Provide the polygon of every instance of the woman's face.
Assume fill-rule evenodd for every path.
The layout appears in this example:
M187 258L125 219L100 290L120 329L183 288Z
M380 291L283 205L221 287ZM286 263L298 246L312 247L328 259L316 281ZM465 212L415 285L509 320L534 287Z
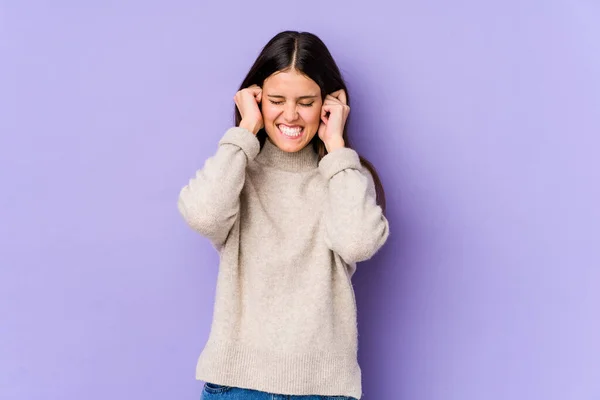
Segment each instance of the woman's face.
M292 69L285 72L277 72L270 76L264 81L262 89L262 112L265 129L271 142L283 151L290 152L296 152L302 149L310 142L317 132L319 127L322 102L320 87L310 78Z

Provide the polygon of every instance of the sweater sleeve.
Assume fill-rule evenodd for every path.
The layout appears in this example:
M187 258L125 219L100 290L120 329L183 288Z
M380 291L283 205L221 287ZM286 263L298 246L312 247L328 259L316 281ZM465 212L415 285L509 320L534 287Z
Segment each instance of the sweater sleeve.
M178 202L179 211L188 225L209 239L217 249L223 245L238 215L240 203L239 199L245 180L246 167L249 160L253 160L260 151L260 145L258 139L248 130L238 127L229 128L220 141L216 153L206 160L203 166L180 192Z
M389 224L383 213L381 207L376 204L376 197L374 184L372 176L361 164L357 153L349 148L340 148L322 158L319 164L319 169L321 173L328 182L328 192L326 198L325 214L326 238L328 246L348 264L363 261L369 259L383 246L389 235Z

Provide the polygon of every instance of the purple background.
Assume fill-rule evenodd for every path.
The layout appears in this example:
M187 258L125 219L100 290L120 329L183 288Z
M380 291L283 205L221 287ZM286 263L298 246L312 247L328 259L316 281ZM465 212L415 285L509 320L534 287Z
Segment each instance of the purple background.
M474 400L532 399L589 400L600 399L600 5L595 1L364 1L240 2L176 1L35 2L14 0L0 4L0 396L1 400L199 399L202 383L194 380L195 362L209 334L218 258L208 242L187 227L175 208L179 190L216 148L217 141L231 122L234 92L264 43L281 29L300 29L318 33L330 48L347 79L353 100L351 126L356 147L377 165L387 190L391 231L389 242L373 260L360 264L354 280L359 308L360 360L363 369L365 399Z

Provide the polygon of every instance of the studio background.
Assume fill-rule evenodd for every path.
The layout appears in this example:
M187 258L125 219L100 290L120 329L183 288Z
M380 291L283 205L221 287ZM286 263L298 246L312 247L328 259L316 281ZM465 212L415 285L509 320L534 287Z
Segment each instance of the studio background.
M194 366L210 330L218 257L207 241L186 226L175 207L179 190L216 149L218 140L232 122L234 93L263 45L281 29L313 31L326 42L348 82L351 98L351 134L355 147L378 167L386 190L391 233L388 243L372 260L360 264L353 279L359 310L359 359L363 372L364 399L475 400L598 400L600 391L600 4L593 0L535 1L271 1L3 1L0 7L0 398L4 400L199 399L203 383L194 380Z

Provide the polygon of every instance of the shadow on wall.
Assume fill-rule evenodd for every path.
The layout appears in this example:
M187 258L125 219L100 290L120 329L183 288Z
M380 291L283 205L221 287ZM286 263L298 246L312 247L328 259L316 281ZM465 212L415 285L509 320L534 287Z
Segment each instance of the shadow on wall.
M374 164L383 182L387 200L387 215L390 225L390 235L386 244L371 260L359 264L353 279L357 299L359 334L359 360L363 375L363 392L366 398L386 398L390 393L380 393L384 388L397 387L401 393L404 379L401 371L406 368L402 361L410 358L403 356L408 350L404 341L405 331L411 320L410 299L412 295L411 289L419 286L414 279L419 276L415 271L422 241L418 238L424 236L416 214L411 209L411 187L418 183L418 178L411 166L410 145L403 142L403 133L409 129L403 110L409 111L403 102L401 77L382 60L369 59L369 65L364 62L364 57L359 58L360 50L354 52L356 59L340 59L340 65L353 65L352 72L341 67L352 97L352 115L349 130L353 147ZM382 377L380 365L395 366ZM395 115L384 114L390 108L398 111ZM389 126L397 127L397 132L389 132ZM373 65L378 65L377 71L368 66Z

